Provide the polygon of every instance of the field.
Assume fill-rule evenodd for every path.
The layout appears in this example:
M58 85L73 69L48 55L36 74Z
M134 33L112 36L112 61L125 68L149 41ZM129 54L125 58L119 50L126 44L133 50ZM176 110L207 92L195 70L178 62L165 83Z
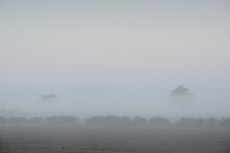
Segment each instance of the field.
M170 127L100 127L78 126L25 126L22 125L18 126L0 126L0 152L3 153L230 153L230 128L226 127Z

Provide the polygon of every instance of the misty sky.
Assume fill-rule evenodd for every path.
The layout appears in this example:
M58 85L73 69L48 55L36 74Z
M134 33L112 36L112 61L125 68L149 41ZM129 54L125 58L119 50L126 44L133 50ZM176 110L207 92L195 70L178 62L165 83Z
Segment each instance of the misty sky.
M178 0L174 1L168 0L74 0L19 0L0 0L0 95L1 109L17 109L36 110L37 106L33 105L43 94L56 94L59 99L58 111L63 109L85 113L92 112L97 113L102 112L109 113L146 115L165 114L174 109L168 103L168 97L172 89L181 84L188 88L190 92L195 95L195 99L189 108L182 108L182 111L200 114L223 115L227 114L230 106L230 7L229 1L213 0Z

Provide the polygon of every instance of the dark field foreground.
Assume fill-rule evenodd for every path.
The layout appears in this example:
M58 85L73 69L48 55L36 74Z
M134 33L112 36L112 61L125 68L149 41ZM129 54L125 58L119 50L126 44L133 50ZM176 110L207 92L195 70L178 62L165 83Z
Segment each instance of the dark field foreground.
M0 126L0 153L104 153L177 153L230 153L230 131L229 127L222 127L218 128L212 127L172 127L174 128L166 127L112 127L97 127L69 126L70 127L59 126Z

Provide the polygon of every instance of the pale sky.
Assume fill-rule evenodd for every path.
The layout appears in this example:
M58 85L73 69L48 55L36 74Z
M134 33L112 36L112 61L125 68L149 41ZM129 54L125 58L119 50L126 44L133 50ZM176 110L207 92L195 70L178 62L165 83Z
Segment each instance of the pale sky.
M85 105L98 105L102 107L106 102L116 100L117 106L124 105L131 106L133 100L137 103L133 107L133 114L145 112L145 107L150 113L149 106L161 107L159 103L166 100L171 90L179 84L183 84L200 99L213 100L215 104L211 109L219 107L226 112L226 106L230 106L230 67L230 5L229 1L205 0L178 0L174 1L168 0L162 1L156 0L50 0L1 0L0 5L0 98L3 109L14 108L24 103L17 103L15 99L37 100L41 94L53 93L64 99L68 97L73 102L84 101ZM139 101L146 102L141 104L141 111L137 110ZM200 111L205 110L204 106L210 102L204 102Z

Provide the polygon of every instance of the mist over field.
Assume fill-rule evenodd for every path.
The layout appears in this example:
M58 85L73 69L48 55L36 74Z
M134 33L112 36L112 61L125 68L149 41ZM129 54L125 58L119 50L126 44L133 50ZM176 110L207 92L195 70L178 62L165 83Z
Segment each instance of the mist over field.
M217 93L216 89L205 89L201 90L189 88L189 92L191 92L191 97L188 97L181 95L173 97L171 95L172 90L178 86L166 87L159 85L159 89L155 89L154 85L133 86L125 85L121 85L117 87L95 86L81 86L76 85L76 87L62 87L52 90L44 89L44 91L51 91L49 92L43 92L43 89L36 89L28 90L30 89L13 89L14 91L10 93L3 94L1 105L1 113L5 112L9 116L40 116L63 115L70 115L82 117L87 117L95 115L137 116L136 115L147 117L154 116L162 116L172 118L176 118L185 116L190 117L229 117L230 115L228 107L229 105L229 97L227 89Z
M190 1L180 0L67 0L41 0L37 1L27 0L0 0L0 152L9 153L45 153L93 152L126 153L151 153L156 152L169 153L187 153L191 152L200 153L229 153L230 147L230 67L230 3L226 0L194 0Z
M0 4L0 62L0 99L1 105L0 110L22 113L29 115L76 115L80 116L103 115L128 115L132 116L139 115L148 117L158 115L169 117L194 116L208 117L206 116L222 117L229 116L230 98L230 80L229 25L229 3L225 1L183 1L179 0L175 2L167 1L163 2L157 1L107 1L103 0L95 1L27 1L3 0ZM170 100L171 91L179 85L184 85L193 96L186 102L175 103ZM43 100L42 96L55 94L56 100Z

